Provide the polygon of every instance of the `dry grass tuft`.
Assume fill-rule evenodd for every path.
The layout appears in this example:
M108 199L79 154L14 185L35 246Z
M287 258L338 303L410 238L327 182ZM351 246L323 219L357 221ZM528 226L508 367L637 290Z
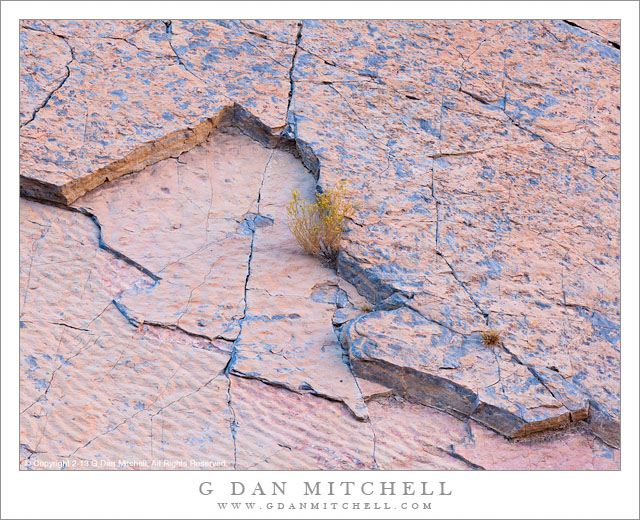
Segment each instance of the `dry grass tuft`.
M373 304L367 301L365 301L365 302L361 304L359 308L361 311L366 313L371 312L375 309L374 308Z
M345 220L352 217L357 206L346 199L346 184L342 182L331 188L326 189L323 194L317 194L315 204L309 204L303 199L297 190L292 190L292 199L287 207L289 229L304 249L311 254L324 257L334 266L336 262L341 238L346 224Z
M482 330L483 341L486 346L495 346L501 341L501 337L500 332L496 329Z

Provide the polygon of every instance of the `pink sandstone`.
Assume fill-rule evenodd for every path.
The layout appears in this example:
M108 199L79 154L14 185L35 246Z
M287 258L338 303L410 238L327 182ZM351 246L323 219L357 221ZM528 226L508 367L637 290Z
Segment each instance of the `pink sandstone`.
M119 460L208 460L225 469L603 469L619 467L620 369L619 306L619 24L608 21L126 21L21 22L21 192L21 283L21 467L66 461L78 470L97 460L108 470ZM337 272L302 252L287 229L285 208L294 187L311 201L314 191L343 180L359 208L343 239ZM497 346L483 345L482 333L490 327L501 331Z

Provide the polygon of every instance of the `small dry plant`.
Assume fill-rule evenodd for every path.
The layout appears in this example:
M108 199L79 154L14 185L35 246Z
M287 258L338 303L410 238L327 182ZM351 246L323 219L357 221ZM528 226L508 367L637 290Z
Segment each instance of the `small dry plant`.
M500 332L496 329L482 330L483 341L486 346L494 346L498 344L501 340Z
M375 309L374 308L373 304L367 301L365 301L365 302L361 304L359 308L361 311L366 313L371 312Z
M336 263L340 242L345 225L345 220L352 217L357 206L346 198L346 184L342 182L335 186L327 189L322 193L316 195L316 203L308 204L301 196L298 190L292 190L292 198L287 207L289 229L307 253L324 257L333 265Z

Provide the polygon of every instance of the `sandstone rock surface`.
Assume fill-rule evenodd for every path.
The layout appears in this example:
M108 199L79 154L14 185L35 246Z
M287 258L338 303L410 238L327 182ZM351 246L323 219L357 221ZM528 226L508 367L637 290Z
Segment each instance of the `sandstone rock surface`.
M21 192L21 272L21 465L33 469L47 462L83 467L101 459L106 470L114 460L179 460L210 461L222 468L255 469L605 469L619 466L620 372L619 227L619 24L609 21L31 21L21 22ZM343 180L359 208L344 237L336 272L303 253L287 230L285 208L294 187L310 201L315 190ZM484 345L481 333L491 328L501 331L498 345Z

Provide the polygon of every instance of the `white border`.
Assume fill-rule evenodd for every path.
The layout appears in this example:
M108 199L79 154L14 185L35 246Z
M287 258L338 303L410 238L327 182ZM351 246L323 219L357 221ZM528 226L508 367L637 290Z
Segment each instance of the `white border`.
M1 177L2 255L2 350L2 518L195 518L246 517L246 511L232 516L213 507L218 498L200 496L196 489L203 480L212 481L215 489L226 490L230 480L289 481L289 487L302 480L446 481L455 494L450 497L433 497L431 512L420 511L417 517L464 518L638 518L638 220L638 15L637 2L243 2L171 2L2 2L2 173ZM16 409L18 386L18 195L19 191L18 122L18 22L19 18L144 18L152 14L156 18L426 18L551 18L621 18L622 22L622 354L623 407L621 472L377 472L188 472L90 472L19 472L17 468L18 416ZM259 511L261 518L333 517L372 518L392 517L383 511L324 511L314 516L311 511Z

